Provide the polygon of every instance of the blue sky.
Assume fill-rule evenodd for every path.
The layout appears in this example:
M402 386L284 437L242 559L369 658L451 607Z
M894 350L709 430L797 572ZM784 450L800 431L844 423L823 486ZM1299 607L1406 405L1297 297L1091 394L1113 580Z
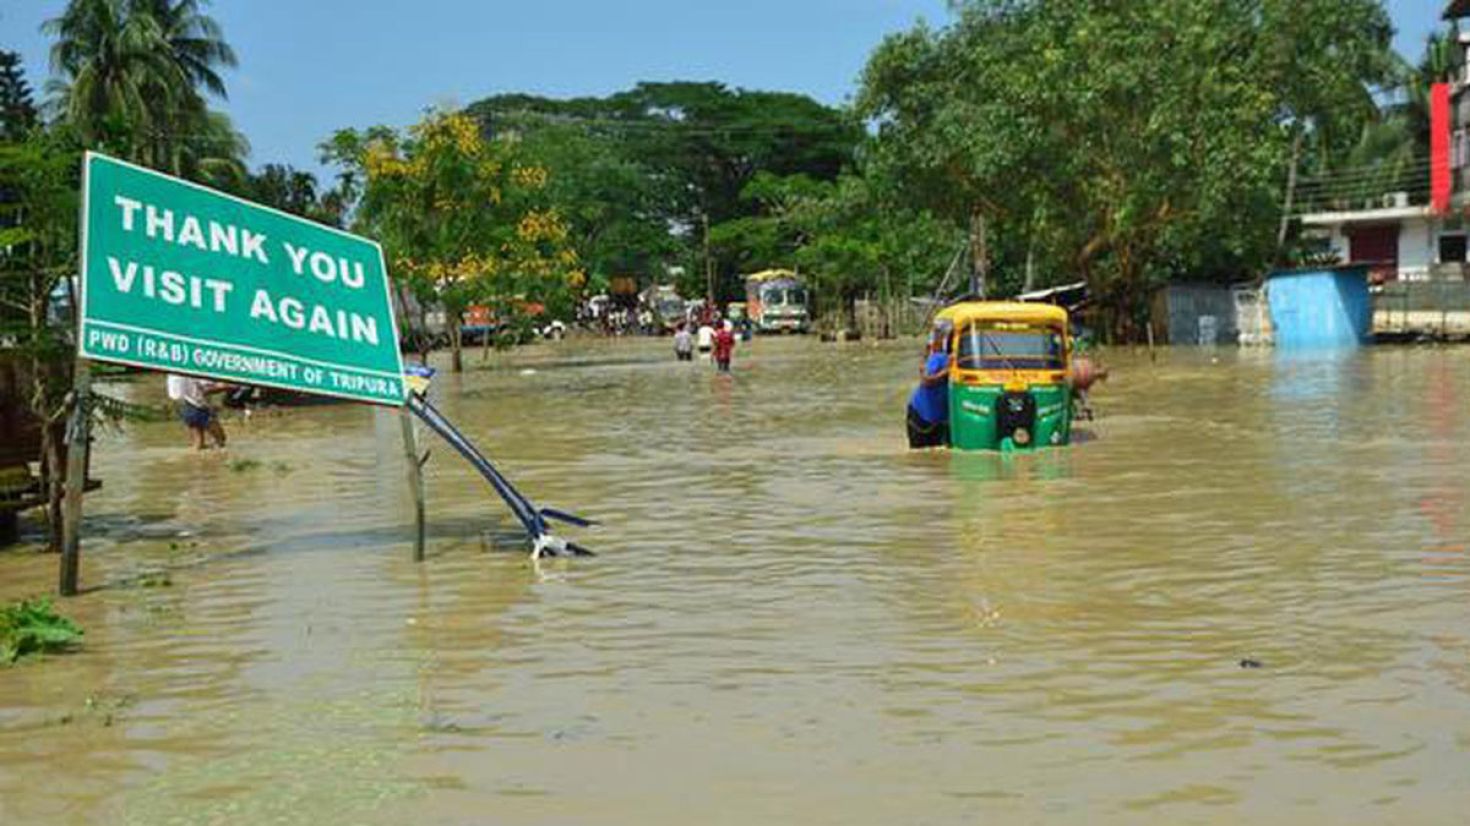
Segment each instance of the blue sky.
M601 0L399 0L215 0L212 11L239 54L241 66L227 77L231 97L224 107L253 144L252 164L281 161L320 172L313 147L337 127L411 123L425 106L440 103L466 104L493 93L520 91L555 96L602 95L631 86L639 80L717 80L739 87L797 91L834 105L849 98L867 54L885 34L907 28L921 17L935 24L947 20L945 0ZM65 0L0 0L0 47L20 51L33 86L39 89L48 73L48 41L37 29L65 6ZM1425 35L1436 26L1445 0L1387 0L1399 31L1399 50L1416 58Z

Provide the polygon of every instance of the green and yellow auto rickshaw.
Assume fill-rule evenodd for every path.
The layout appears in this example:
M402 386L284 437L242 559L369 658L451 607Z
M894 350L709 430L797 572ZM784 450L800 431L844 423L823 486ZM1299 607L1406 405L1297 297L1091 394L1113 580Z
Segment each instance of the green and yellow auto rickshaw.
M1067 310L1053 305L1008 302L966 301L948 307L936 316L931 347L945 346L949 355L949 439L952 447L964 450L1019 450L1070 443L1073 412L1073 388L1069 378L1073 353Z

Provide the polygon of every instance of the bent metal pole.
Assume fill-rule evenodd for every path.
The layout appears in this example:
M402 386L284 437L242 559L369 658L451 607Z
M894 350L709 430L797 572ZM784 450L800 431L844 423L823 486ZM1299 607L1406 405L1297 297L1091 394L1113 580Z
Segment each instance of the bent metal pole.
M506 479L474 445L419 393L409 393L407 407L462 455L489 483L523 525L532 543L532 556L538 557L544 554L556 555L563 553L580 556L591 556L592 552L576 544L556 537L548 528L546 518L581 526L596 524L591 520L549 508L538 509Z

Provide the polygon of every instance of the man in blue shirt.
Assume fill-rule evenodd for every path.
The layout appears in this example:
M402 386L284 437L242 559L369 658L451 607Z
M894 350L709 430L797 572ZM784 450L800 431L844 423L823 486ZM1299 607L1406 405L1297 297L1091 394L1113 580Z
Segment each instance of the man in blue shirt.
M949 446L948 391L949 357L946 338L944 343L932 345L921 375L920 383L910 398L907 411L907 431L911 449Z

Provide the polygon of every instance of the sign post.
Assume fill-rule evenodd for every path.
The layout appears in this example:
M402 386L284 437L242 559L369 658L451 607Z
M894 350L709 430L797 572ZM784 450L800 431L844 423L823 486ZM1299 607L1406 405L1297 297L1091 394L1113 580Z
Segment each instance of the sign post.
M547 554L591 555L589 551L550 533L547 519L584 527L594 522L560 510L534 507L423 395L428 382L415 389L404 372L382 248L373 241L99 154L89 152L84 159L78 347L79 371L89 359L400 408L414 414L442 436L482 474L527 530L534 558ZM75 489L69 488L67 515L70 527L60 575L64 595L77 591L82 473L78 471ZM421 463L415 434L405 414L403 421L405 452L416 509L415 560L424 556L425 512ZM72 428L72 456L85 459L86 374L82 373L76 387L81 414Z
M78 346L79 371L87 359L397 407L405 406L408 397L385 264L380 246L371 240L99 154L89 152L84 158ZM75 590L76 536L65 542L63 590ZM81 454L86 444L73 441L70 454ZM80 500L67 505L79 521Z
M75 596L79 589L79 569L80 527L82 500L85 490L90 444L91 411L89 398L91 374L90 364L83 358L76 358L74 365L74 379L72 405L66 429L67 458L62 517L63 537L58 589L61 596Z

